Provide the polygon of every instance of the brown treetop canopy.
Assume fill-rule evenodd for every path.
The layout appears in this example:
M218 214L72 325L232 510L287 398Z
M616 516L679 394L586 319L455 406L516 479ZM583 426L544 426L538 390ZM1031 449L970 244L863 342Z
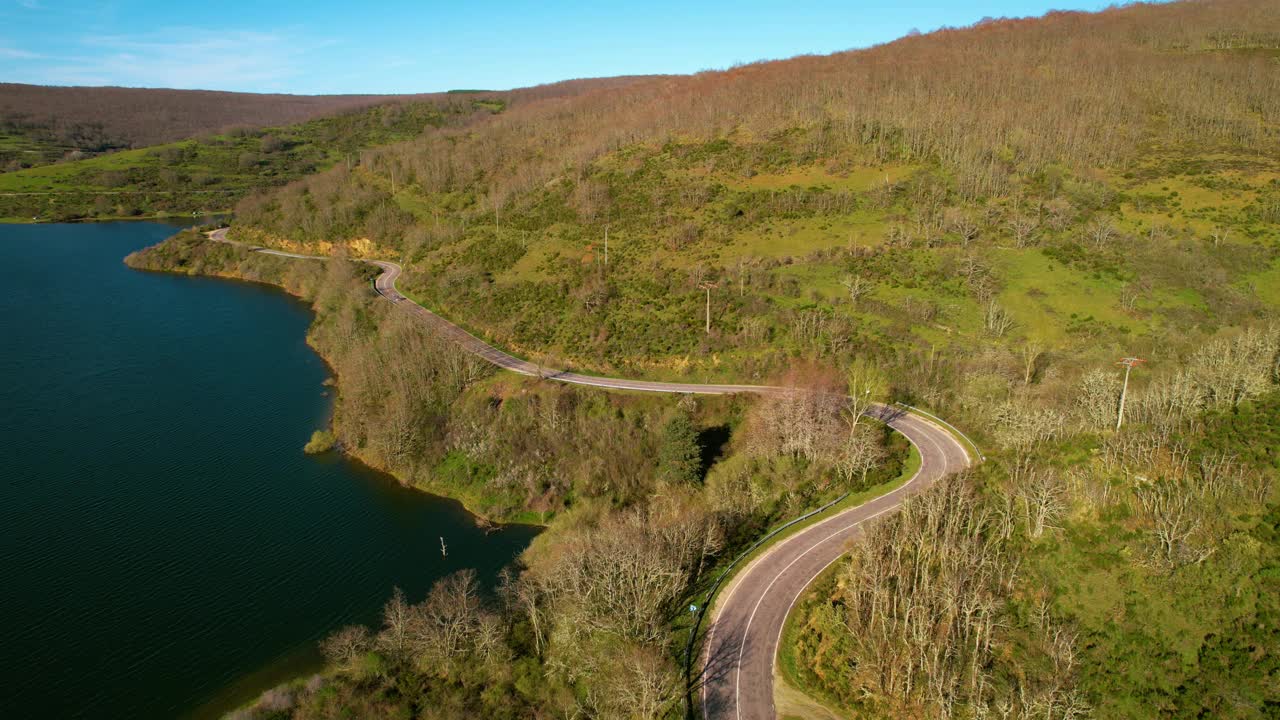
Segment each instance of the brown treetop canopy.
M389 95L302 95L114 87L55 87L0 82L0 126L7 122L34 125L66 136L94 135L103 149L148 146L238 127L255 128L284 125L380 104L445 98L449 93ZM622 77L601 79L574 80L511 91L472 93L476 97L493 96L513 100L529 100L577 93L592 89L625 85L641 78Z

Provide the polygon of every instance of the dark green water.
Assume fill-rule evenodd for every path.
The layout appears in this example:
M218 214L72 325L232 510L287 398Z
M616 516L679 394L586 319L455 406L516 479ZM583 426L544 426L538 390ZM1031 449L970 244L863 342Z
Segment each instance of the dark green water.
M485 535L458 504L400 488L392 479L337 457L308 458L300 449L328 412L323 362L303 343L310 311L278 290L249 284L130 271L120 261L128 252L160 241L175 228L157 224L0 226L0 717L150 718L221 711L286 675L315 668L314 641L344 624L374 621L394 585L416 600L442 575L471 566L490 579L528 543L535 531L517 527ZM440 554L440 536L448 543L448 559Z

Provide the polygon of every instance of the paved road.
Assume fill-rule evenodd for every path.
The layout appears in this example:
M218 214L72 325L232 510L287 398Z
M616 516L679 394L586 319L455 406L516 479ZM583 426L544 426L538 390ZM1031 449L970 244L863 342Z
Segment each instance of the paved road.
M898 508L907 497L922 490L941 477L968 467L971 461L966 450L953 435L923 416L880 404L866 412L900 432L916 447L922 460L920 470L900 488L854 508L847 509L780 541L738 573L733 583L721 593L712 614L704 649L700 696L704 717L740 720L774 720L773 686L774 666L784 621L795 601L815 577L845 552L850 541L858 536L865 522ZM569 383L607 388L672 393L723 394L742 393L771 394L785 392L784 388L771 386L671 383L598 377L546 368L503 352L407 298L395 288L403 268L390 261L369 260L384 271L374 280L377 292L444 335L497 366L517 373ZM252 251L307 260L325 258L248 246ZM209 233L212 240L245 245L228 239L225 228Z
M704 647L701 701L704 718L719 718L773 720L776 716L773 699L775 662L786 617L805 588L833 562L845 553L849 543L861 533L865 522L897 509L907 497L923 490L939 478L970 466L970 458L964 447L952 435L922 416L879 405L866 414L881 419L906 437L919 451L922 461L919 471L905 484L895 490L808 527L783 540L738 573L730 586L720 593Z

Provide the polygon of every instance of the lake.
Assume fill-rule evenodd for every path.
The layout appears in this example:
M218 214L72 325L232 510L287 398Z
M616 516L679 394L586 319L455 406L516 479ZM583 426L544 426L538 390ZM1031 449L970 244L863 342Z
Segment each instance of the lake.
M375 622L394 585L416 601L444 574L471 567L489 582L528 545L537 530L516 525L486 535L458 503L400 487L392 478L333 454L311 458L301 451L312 431L324 426L330 407L324 363L303 341L311 316L308 307L274 288L246 283L132 271L120 262L127 253L163 240L177 228L155 222L63 225L0 225L0 662L0 717L132 718L218 715L281 680L319 668L316 641L342 625Z

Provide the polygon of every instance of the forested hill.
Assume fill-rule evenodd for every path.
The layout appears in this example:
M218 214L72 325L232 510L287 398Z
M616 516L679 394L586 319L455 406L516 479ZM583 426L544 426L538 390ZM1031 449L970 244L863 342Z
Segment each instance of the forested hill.
M1279 301L1267 288L1280 205L1280 18L1270 0L1218 0L1120 7L1100 13L1054 13L1039 19L993 21L904 39L867 50L750 65L515 106L481 127L442 132L363 153L360 162L245 201L237 209L240 228L263 242L316 249L367 239L368 252L404 260L412 290L512 346L551 351L581 365L723 371L742 379L775 371L786 352L816 352L838 358L856 347L897 354L908 337L918 349L1031 339L1043 344L1114 341L1177 324L1208 331ZM706 281L719 284L711 333L703 332L700 312ZM602 250L606 226L613 242L607 269Z
M328 170L242 199L230 228L231 239L339 259L300 264L187 233L130 259L134 266L269 280L315 299L314 342L338 370L337 436L345 449L413 483L507 518L534 511L548 526L496 602L483 608L464 576L439 585L422 603L392 594L382 629L345 629L324 644L331 663L323 677L269 693L246 717L685 717L684 609L700 604L716 569L781 521L873 483L861 470L877 464L881 482L908 475L913 459L838 397L900 401L935 412L972 436L986 460L880 521L794 612L781 642L779 716L934 718L1265 718L1280 707L1277 597L1280 478L1274 447L1280 407L1280 17L1274 0L1190 0L978 23L858 51L764 63L520 101L357 153ZM474 371L377 296L346 256L384 258L403 264L398 290L490 342L540 364L628 377L790 385L798 392L758 399L639 398ZM837 709L811 713L800 691Z
M202 132L193 138L130 150L115 149L126 142L112 140L104 121L71 122L70 116L51 115L42 122L0 119L0 166L11 170L0 173L0 221L58 221L165 215L188 215L230 210L245 193L277 185L327 168L340 160L351 162L362 149L429 134L443 127L459 129L485 122L510 108L614 88L648 79L639 76L569 81L509 91L460 91L419 96L367 97L368 105L336 111L300 123L254 128L245 122L255 113L237 114L238 100L209 117L238 117L240 122L224 132ZM134 117L143 125L164 126L163 102L174 94L187 99L200 95L179 91L139 90L136 95L160 103L151 117L123 114L115 119ZM101 109L76 108L85 117L97 117ZM101 89L79 87L91 98ZM203 96L266 97L211 93Z
M294 124L324 116L383 104L440 100L449 93L386 95L300 95L115 87L54 87L0 82L0 172L98 153L154 145L236 129L252 129ZM626 77L597 80L579 80L508 92L468 93L489 96L515 95L530 98L577 92L586 87L610 87L629 83L635 79Z
M152 145L236 125L253 127L288 124L346 109L412 96L262 94L212 91L113 87L58 87L5 83L0 85L0 111L7 116L24 115L38 119L55 118L66 125L99 124L109 137L133 146Z

